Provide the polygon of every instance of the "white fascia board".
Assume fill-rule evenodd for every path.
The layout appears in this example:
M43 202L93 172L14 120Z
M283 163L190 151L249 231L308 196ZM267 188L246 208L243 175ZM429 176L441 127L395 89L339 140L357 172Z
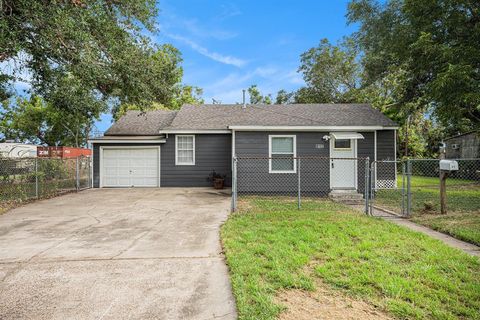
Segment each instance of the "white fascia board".
M233 130L242 131L361 131L384 130L395 130L399 128L397 127L371 126L229 126L229 129Z
M93 140L88 140L89 142L94 144L97 143L153 143L151 144L158 143L164 143L167 141L163 139L161 140L133 140L131 139L125 140L111 139L113 140L101 139L91 139Z
M224 130L219 129L215 130L202 129L192 130L171 129L167 129L165 130L160 130L159 133L162 134L231 134L231 130L226 129Z

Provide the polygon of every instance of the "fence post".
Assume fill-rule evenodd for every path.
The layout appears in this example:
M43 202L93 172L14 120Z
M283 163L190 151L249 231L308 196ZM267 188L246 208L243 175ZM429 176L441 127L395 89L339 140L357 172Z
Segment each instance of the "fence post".
M402 195L401 212L402 216L404 216L406 215L405 210L405 192L406 184L405 185L406 176L405 178L406 172L406 167L405 162L402 161Z
M38 173L38 158L35 158L35 195L37 200L39 198L39 194Z
M407 205L406 216L409 217L411 213L411 204L412 200L411 187L411 182L412 168L412 164L410 159L407 159L407 165L406 170L407 170L406 174L407 178Z
M78 156L74 159L76 159L76 191L79 191L79 186L80 188L79 183L79 158Z
M365 214L367 214L368 216L369 210L369 192L370 186L369 182L370 170L369 157L367 157L365 161L365 184L364 188L365 208Z
M371 163L370 168L370 183L369 202L369 215L373 215L374 209L374 202L375 194L376 180L375 180L377 164L375 160Z
M297 158L297 170L298 182L297 186L298 198L298 209L301 209L301 162L300 158Z
M87 189L92 187L91 176L91 159L90 157L86 157L87 161L86 163L88 164L86 169L88 173L88 178L86 183L86 187Z
M235 212L237 208L237 159L234 155L233 161L232 180L232 202L231 206L232 212Z

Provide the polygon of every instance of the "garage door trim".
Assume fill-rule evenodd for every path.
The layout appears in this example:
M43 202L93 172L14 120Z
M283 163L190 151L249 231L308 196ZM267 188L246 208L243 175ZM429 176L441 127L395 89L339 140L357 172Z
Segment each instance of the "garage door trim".
M100 146L99 149L99 187L102 188L104 187L103 182L103 153L104 149L156 149L158 153L158 180L157 187L161 187L161 147L159 146L152 146L144 145L142 146Z

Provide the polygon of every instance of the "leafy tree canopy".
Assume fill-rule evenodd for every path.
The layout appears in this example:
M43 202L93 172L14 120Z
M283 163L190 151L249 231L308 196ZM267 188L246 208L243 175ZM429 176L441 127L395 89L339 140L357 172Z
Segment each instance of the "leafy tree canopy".
M59 98L87 102L82 104L83 110L97 112L106 110L108 104L133 103L145 106L154 101L168 105L185 92L180 84L182 74L180 53L171 45L153 45L144 32L155 32L154 21L157 11L155 0L87 1L74 0L60 1L26 0L2 0L0 15L0 62L8 62L12 67L11 73L2 73L0 87L5 95L6 82L18 80L25 73L29 74L33 93L41 95L45 100L54 102L72 81L80 92L72 92ZM69 108L69 104L59 106Z
M83 113L71 112L55 108L51 103L47 103L37 95L30 98L17 98L16 103L11 103L5 102L0 113L0 130L3 132L5 140L27 141L35 144L76 146L77 147L85 145L90 131L93 126L93 120Z
M301 102L308 103L314 101L320 101L323 103L343 103L354 102L356 98L356 94L360 86L360 78L362 69L357 59L358 53L351 39L346 38L339 46L331 45L327 39L322 39L319 45L306 51L301 55L300 66L298 71L302 73L307 87L297 93L297 102Z
M389 76L392 69L405 71L403 82L404 93L400 102L406 104L412 104L421 109L431 109L432 115L453 132L478 129L480 125L480 34L480 2L476 0L391 0L384 3L373 0L353 0L349 5L348 18L351 23L358 23L361 29L353 36L363 53L362 62L365 68L364 79L366 85L378 82Z
M249 87L247 91L248 91L250 98L250 104L272 104L272 100L271 95L272 94L262 95L257 85L254 84Z
M200 101L201 89L181 84L183 71L180 65L182 60L179 50L168 44L160 45L152 44L147 34L156 32L154 21L158 11L155 0L121 0L117 1L103 0L94 1L86 0L0 0L0 63L4 66L0 71L0 101L4 101L11 96L16 81L28 82L31 87L28 93L34 95L32 103L41 97L47 108L54 108L58 112L65 112L64 116L79 115L85 118L87 125L102 113L111 110L115 113L121 105L135 105L141 109L150 107L153 102L175 109L184 102L196 103ZM11 99L5 116L19 111L19 118L24 114L24 100L16 107L17 99ZM53 140L64 141L60 136ZM3 119L4 124L13 122Z

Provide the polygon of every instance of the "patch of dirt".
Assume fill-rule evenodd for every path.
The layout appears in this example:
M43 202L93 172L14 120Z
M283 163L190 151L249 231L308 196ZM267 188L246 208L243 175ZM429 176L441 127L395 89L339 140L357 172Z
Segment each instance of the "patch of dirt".
M276 302L288 308L279 315L279 320L300 320L323 319L327 320L336 319L376 320L394 319L365 301L353 299L340 293L327 288L328 287L319 280L315 282L316 290L311 292L297 289L282 291L276 298Z

